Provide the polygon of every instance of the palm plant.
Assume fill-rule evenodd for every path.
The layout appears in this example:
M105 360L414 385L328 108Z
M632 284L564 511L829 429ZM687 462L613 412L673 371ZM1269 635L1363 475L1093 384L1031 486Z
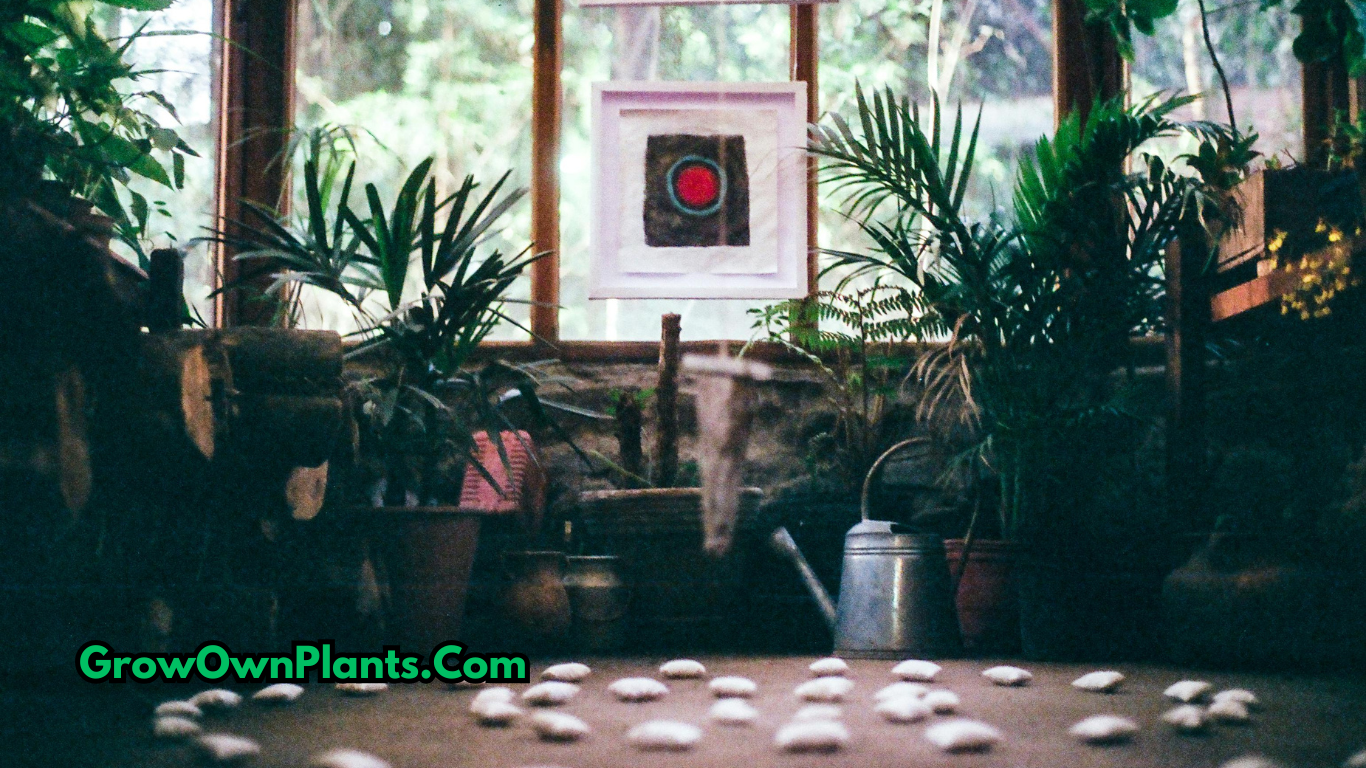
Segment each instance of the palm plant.
M477 348L499 322L518 323L504 312L509 288L539 256L526 251L512 257L481 249L492 228L526 193L521 188L501 195L508 173L483 194L471 176L452 194L439 197L429 158L410 172L392 204L386 208L374 183L365 186L368 215L357 213L350 201L356 163L350 162L338 189L336 179L342 166L325 156L328 146L313 146L303 165L305 211L292 223L262 205L246 204L255 222L219 235L250 268L226 290L247 290L264 275L271 276L265 294L284 308L282 320L296 319L301 288L321 289L342 299L358 325L351 357L379 356L382 373L354 382L368 436L366 443L388 477L426 501L439 494L440 476L467 460L492 483L494 479L476 457L475 431L487 431L505 465L509 461L500 434L517 428L508 411L509 403L521 403L534 421L568 438L546 409L583 413L580 409L540 397L538 387L559 381L543 375L540 364L518 365L497 360L475 367L473 358Z
M1130 335L1159 327L1163 318L1161 265L1165 248L1197 209L1198 182L1137 151L1148 140L1179 131L1207 129L1173 122L1169 113L1186 102L1149 100L1128 108L1119 101L1097 103L1084 123L1074 115L1064 120L1052 140L1042 139L1021 166L1015 194L1015 224L1006 226L997 215L977 223L963 218L962 203L977 143L977 124L967 128L960 109L945 132L937 101L924 122L917 107L888 93L868 99L858 93L858 132L838 117L814 130L812 152L825 159L826 176L847 193L846 206L874 245L868 253L836 252L830 269L849 269L849 275L893 273L910 285L926 309L913 336L923 341L944 332L947 343L918 357L909 378L922 388L921 416L953 414L976 435L959 460L987 468L999 480L1001 528L1004 536L1038 540L1068 517L1062 511L1077 508L1103 466L1133 430L1133 411L1112 373L1131 364Z

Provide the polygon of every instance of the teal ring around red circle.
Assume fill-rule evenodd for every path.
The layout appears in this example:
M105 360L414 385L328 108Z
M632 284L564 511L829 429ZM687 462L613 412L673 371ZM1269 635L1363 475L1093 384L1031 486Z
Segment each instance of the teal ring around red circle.
M672 205L679 211L692 216L709 216L717 212L725 198L727 187L726 174L714 160L697 155L686 155L675 162L666 173L666 185Z

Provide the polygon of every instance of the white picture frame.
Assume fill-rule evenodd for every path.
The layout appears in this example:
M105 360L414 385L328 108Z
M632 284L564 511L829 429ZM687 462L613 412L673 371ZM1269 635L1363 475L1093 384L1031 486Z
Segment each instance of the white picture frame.
M808 295L807 168L807 98L805 82L755 83L612 81L593 84L590 255L589 299L785 299ZM744 140L746 239L713 246L663 247L646 236L646 143L657 139L661 131L687 136L728 136Z

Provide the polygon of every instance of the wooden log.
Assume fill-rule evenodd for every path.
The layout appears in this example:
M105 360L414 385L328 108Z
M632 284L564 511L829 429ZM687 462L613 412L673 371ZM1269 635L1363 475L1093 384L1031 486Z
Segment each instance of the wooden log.
M661 316L661 340L656 393L656 406L657 422L655 452L655 471L654 484L658 487L671 487L676 480L678 464L677 380L680 356L679 341L681 330L681 317L671 313Z
M343 362L343 347L340 335L334 332L263 328L238 328L219 332L217 336L228 357L235 388L241 392L264 395L319 396L336 397L340 391Z
M321 511L327 490L329 467L329 462L325 461L316 467L297 467L292 470L285 486L285 498L293 519L304 521L313 519Z
M138 420L147 420L155 431L149 436L150 440L185 440L203 459L212 459L215 452L215 434L216 422L213 404L213 384L211 371L202 341L195 337L176 334L147 334L142 337L140 368L141 391L131 394L136 400L123 404L123 418L137 426ZM172 445L159 446L152 445L151 450L166 449Z
M345 411L341 399L336 397L297 397L243 394L236 398L238 413L232 429L232 441L235 451L248 462L287 467L317 466L330 458L345 424Z
M58 374L54 389L54 403L56 419L56 452L58 459L58 475L61 494L67 509L74 513L82 511L88 503L92 488L92 474L85 408L85 383L79 369L72 367Z
M177 249L156 249L151 252L148 274L148 295L145 322L148 329L153 332L165 332L181 327L182 315L184 271L183 258Z

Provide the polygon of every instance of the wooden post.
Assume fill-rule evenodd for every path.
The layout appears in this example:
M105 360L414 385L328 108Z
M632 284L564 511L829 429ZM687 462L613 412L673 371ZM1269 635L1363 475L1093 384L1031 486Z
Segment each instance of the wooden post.
M1055 126L1075 108L1084 122L1093 103L1098 99L1110 99L1122 93L1125 79L1124 64L1113 36L1103 25L1085 23L1086 0L1055 0L1053 4Z
M815 123L819 117L818 48L818 34L817 25L819 6L814 4L790 5L791 27L790 56L791 80L807 83L807 123ZM808 294L813 295L819 290L817 253L819 222L817 178L818 164L814 156L809 156L807 161L808 169L807 194L807 256Z
M221 117L218 141L218 177L217 206L219 227L232 231L234 221L250 221L242 202L244 198L272 208L286 208L287 169L283 156L293 118L293 23L296 3L291 0L221 0L224 40L218 41L220 62L219 87ZM218 325L269 325L274 317L274 307L268 302L248 301L241 291L233 291L218 295L216 310ZM240 265L226 249L219 249L218 266L225 281L233 281L240 273ZM270 284L270 275L262 275L259 286L262 290Z
M531 235L535 252L549 254L532 264L530 321L532 334L551 344L558 342L559 264L560 233L558 164L562 114L561 72L562 54L562 0L534 0L534 54L532 84L532 159L531 200L532 212Z
M1345 68L1339 57L1327 62L1310 62L1302 64L1302 102L1304 155L1308 165L1322 167L1326 162L1326 143L1332 123L1338 111L1346 111L1352 108L1352 88Z
M184 269L181 254L176 249L154 249L150 255L148 290L145 324L151 332L165 332L181 327Z
M1166 251L1166 284L1168 307L1168 326L1166 340L1168 405L1166 447L1166 474L1168 510L1177 526L1189 526L1194 519L1205 464L1204 416L1206 391L1205 338L1209 307L1204 270L1207 252L1200 234L1174 240Z
M654 485L663 488L672 487L677 477L678 459L677 379L680 357L679 340L681 332L681 317L676 314L664 314L661 319L662 330L656 394L657 425L655 451L655 470Z

